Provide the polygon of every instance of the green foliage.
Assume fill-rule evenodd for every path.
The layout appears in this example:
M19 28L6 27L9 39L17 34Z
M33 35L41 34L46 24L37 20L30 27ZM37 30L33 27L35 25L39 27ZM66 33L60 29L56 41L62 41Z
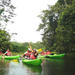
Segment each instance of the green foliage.
M48 10L44 10L43 13L43 14L40 18L42 19L42 23L40 23L38 31L39 30L43 30L43 35L42 33L43 37L42 39L43 41L44 46L45 44L46 49L52 49L53 51L53 47L52 47L55 41L56 41L55 38L55 34L56 34L55 30L57 26L57 24L58 14L56 13L55 15L55 10L54 6L52 7L50 7L50 5Z
M14 11L15 7L11 4L11 0L0 0L0 49L4 50L3 51L4 53L7 48L13 49L12 48L12 47L10 43L10 36L8 32L6 31L5 30L8 20L9 22L11 18L14 17L15 13L14 15Z
M11 47L9 40L10 42L10 36L8 32L4 30L1 30L0 28L0 49L4 50L3 51Z
M29 47L30 49L29 44L28 42L23 43L11 42L12 47L12 51L15 52L24 52L28 50ZM30 44L33 50L34 48L37 49L44 48L42 44L40 43L42 42L38 42L34 43L30 42Z
M15 13L14 15L14 11L15 7L11 4L11 0L0 0L0 27L4 28L6 25L8 21L10 21L11 18L14 17Z
M32 49L41 49L39 48L44 49L44 47L42 43L42 42L39 41L35 43L30 42L30 44L32 47Z
M3 13L4 9L0 9L0 15Z
M42 41L43 39L43 43L47 50L48 49L53 50L53 49L58 52L62 53L63 52L67 53L68 52L74 52L75 50L75 42L74 44L75 40L74 36L75 34L75 0L58 0L56 4L52 6L48 6L50 7L46 10L43 10L42 14L40 15L41 21L40 26L39 24L38 30L42 30L43 32L42 37L43 35Z
M25 44L15 42L11 42L12 47L12 51L15 52L23 52L27 50L26 46L23 45Z
M58 45L62 44L61 47L64 48L64 52L73 52L75 48L75 42L74 44L75 38L74 40L75 30L75 9L74 11L75 7L75 4L73 3L74 4L70 5L64 9L64 10L61 14L59 18L58 24L59 22L59 24L57 28L57 39L61 39L59 41L60 43L57 42L57 44L60 44ZM60 28L61 28L61 29L60 30ZM61 35L60 36L60 34L61 34ZM61 37L58 37L59 36ZM59 46L59 48L60 48L60 47Z

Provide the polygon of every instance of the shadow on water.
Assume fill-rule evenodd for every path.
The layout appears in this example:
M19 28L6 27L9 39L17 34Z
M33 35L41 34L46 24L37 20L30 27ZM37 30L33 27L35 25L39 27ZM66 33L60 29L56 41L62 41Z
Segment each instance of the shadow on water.
M69 56L71 57L67 56L65 58L61 59L44 59L42 65L42 75L75 75L75 69L74 71L75 65L75 60L73 59L75 59L73 55L73 57Z
M61 75L61 74L63 70L64 60L62 59L45 59L44 61L43 59L42 68L42 75Z
M64 60L64 75L75 75L75 55L71 56L66 56Z

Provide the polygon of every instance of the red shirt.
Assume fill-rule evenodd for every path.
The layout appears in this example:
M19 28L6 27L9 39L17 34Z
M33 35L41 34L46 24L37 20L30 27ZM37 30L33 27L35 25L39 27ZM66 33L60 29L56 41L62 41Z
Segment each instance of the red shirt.
M25 54L25 56L31 57L30 56L32 52L31 51L27 51Z
M31 59L36 59L36 58L33 53L32 55L31 53L30 58Z
M0 56L2 54L1 50L0 52Z
M41 52L41 55L46 55L46 52Z
M47 50L46 55L48 55L52 52L48 51Z
M5 55L10 56L11 54L11 53L8 49L5 53Z

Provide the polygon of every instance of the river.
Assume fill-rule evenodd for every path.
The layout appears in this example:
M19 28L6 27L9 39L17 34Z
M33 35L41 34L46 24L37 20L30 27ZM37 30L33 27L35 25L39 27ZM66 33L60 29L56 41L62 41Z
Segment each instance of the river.
M42 66L37 67L33 66L29 66L22 63L22 60L0 60L0 75L75 75L75 57L65 57L62 59L54 59L46 58L48 59L43 59L43 61L41 65Z

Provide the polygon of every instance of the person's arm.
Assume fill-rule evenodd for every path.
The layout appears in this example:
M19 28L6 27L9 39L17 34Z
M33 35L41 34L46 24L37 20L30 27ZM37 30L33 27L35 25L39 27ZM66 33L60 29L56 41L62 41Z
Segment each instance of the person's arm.
M4 55L8 53L7 50L4 54Z

